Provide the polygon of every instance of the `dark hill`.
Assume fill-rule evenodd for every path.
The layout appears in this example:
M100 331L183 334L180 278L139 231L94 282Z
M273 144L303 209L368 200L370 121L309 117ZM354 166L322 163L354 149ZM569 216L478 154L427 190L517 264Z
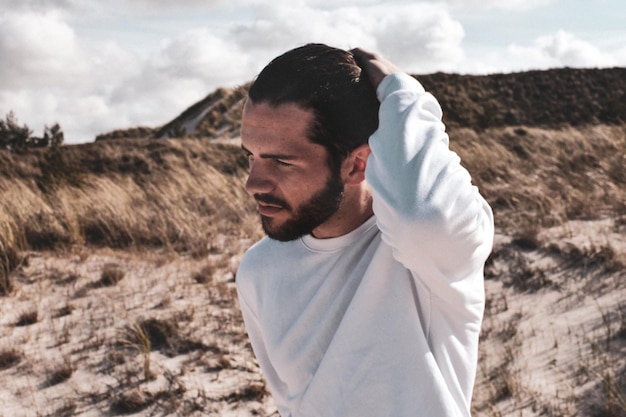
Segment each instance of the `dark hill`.
M488 127L514 126L521 125L552 128L565 125L576 126L595 124L624 124L626 120L626 68L596 69L577 69L566 68L544 71L533 71L517 73L480 76L447 74L439 73L428 75L416 76L439 100L444 110L447 125L480 129Z
M550 70L476 76L439 73L414 76L439 99L444 111L444 120L450 128L463 127L480 130L492 127L517 126L552 128L602 124L617 125L626 123L626 68L594 69L580 69L565 68ZM220 88L184 111L176 118L158 128L118 130L97 137L103 139L137 137L178 137L189 136L212 137L238 137L241 113L248 85L232 89Z

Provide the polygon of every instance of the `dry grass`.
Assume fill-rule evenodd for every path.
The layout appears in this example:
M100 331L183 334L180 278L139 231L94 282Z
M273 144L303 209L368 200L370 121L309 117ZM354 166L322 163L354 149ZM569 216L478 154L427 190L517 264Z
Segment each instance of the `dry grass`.
M245 335L234 288L235 271L243 251L261 235L253 205L242 189L247 165L237 146L212 144L204 139L152 141L144 140L111 141L65 148L53 156L40 151L22 154L0 153L0 223L0 387L0 396L11 404L34 403L32 412L17 415L86 416L93 410L112 415L270 415L275 412ZM500 129L453 129L452 144L495 210L498 239L486 269L488 301L481 342L480 365L473 408L475 416L623 416L626 366L626 306L623 302L625 254L626 185L622 167L626 144L626 128L599 126L578 129L546 130L522 126Z
M0 189L5 197L0 205L0 291L7 292L13 287L7 275L21 262L16 254L25 249L44 250L84 244L120 248L166 248L175 252L203 256L210 253L213 240L223 235L244 235L255 231L252 205L242 188L247 163L236 146L214 145L205 140L186 139L153 142L146 140L102 142L57 150L61 168L50 167L48 153L39 151L23 155L4 155L0 160ZM625 217L626 179L623 168L626 151L626 128L619 126L596 126L578 129L566 128L551 131L534 128L489 129L478 133L470 129L456 129L451 132L452 146L462 157L477 184L494 208L498 227L530 245L539 228L561 224L568 220L591 220L608 216ZM63 168L62 175L48 172Z
M136 412L187 415L218 412L221 408L266 408L245 388L252 377L257 387L260 379L249 350L236 304L232 279L242 250L261 235L251 203L242 187L248 163L237 147L198 140L131 141L62 148L62 153L53 155L38 151L21 154L0 153L0 189L4 198L0 202L0 315L3 343L29 346L24 353L9 349L0 350L2 397L21 404L24 395L38 399L24 415L79 415L94 407L115 415ZM52 256L54 264L45 264L46 253L59 253Z
M561 224L568 220L590 220L624 215L626 196L626 183L623 172L626 149L626 126L590 126L576 129L570 127L557 130L550 130L534 128L518 128L488 129L482 132L476 132L470 129L456 129L451 132L452 147L462 156L463 162L471 173L475 182L491 204L496 214L497 226L511 235L534 233L536 229Z

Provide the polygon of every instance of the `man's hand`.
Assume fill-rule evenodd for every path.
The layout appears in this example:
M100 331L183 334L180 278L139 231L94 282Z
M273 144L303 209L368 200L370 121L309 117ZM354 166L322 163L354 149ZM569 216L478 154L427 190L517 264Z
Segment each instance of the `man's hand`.
M350 51L354 56L358 64L368 77L374 88L376 89L385 76L394 73L402 71L392 63L384 58L379 54L370 52L359 48L355 48Z

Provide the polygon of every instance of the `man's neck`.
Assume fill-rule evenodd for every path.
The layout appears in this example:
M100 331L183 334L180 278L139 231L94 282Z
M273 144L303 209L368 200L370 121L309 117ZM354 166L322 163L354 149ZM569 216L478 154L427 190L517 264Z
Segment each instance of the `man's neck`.
M347 190L345 197L338 211L334 214L325 222L313 230L312 234L315 238L322 239L332 238L344 235L358 228L374 214L372 207L372 197L367 186L363 186L356 192L347 192L355 190Z

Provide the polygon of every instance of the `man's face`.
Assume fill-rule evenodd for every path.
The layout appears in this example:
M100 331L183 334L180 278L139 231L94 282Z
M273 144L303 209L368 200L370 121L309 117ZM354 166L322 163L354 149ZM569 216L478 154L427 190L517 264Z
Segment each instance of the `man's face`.
M241 134L242 148L249 154L250 172L245 189L256 199L264 230L269 237L282 241L293 240L307 234L315 234L315 229L326 222L339 208L343 199L344 186L339 173L331 171L328 165L328 152L323 146L309 141L308 132L313 119L313 113L294 104L285 104L275 107L265 103L254 104L249 100L244 109Z

